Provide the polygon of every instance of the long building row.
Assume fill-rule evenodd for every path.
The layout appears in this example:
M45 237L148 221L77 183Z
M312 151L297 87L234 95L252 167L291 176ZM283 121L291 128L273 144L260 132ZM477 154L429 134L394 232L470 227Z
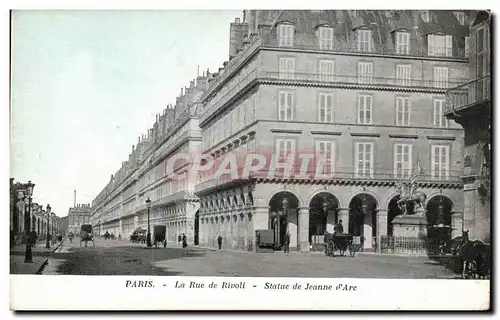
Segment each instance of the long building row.
M169 106L160 114L147 134L140 136L130 155L92 203L91 222L100 233L108 232L127 237L138 227L147 229L148 210L145 200L151 199L150 225L167 225L168 241L175 241L179 235L185 234L190 244L215 247L221 235L223 247L252 251L255 247L255 230L270 228L281 231L276 236L282 241L287 231L290 235L290 248L308 252L313 243L340 219L348 231L364 237L364 250L372 250L383 235L392 235L392 219L399 214L397 183L418 174L418 189L426 194L426 206L430 225L442 222L453 226L455 236L464 228L462 180L464 133L460 125L444 117L447 91L468 81L469 21L475 12L463 11L324 11L244 10L244 18L231 23L229 58L216 73L204 72L183 89L174 106ZM236 158L239 164L234 174L214 175L213 171L196 168L201 154L221 168ZM316 168L299 169L306 154L322 160L321 176ZM249 154L260 155L267 164L258 168L253 161L246 164L254 169L249 175L242 174ZM190 159L172 161L186 154L191 155ZM282 171L293 171L290 176Z

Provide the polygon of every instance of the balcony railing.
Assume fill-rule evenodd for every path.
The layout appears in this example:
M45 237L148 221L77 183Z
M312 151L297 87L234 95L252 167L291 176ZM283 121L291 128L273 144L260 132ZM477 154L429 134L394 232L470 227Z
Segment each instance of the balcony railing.
M480 78L474 80L459 86L452 89L447 92L447 102L446 104L445 113L448 113L461 110L470 106L487 102L491 99L491 88L490 75Z
M257 77L257 69L254 69L240 81L232 86L228 88L227 93L225 94L217 100L213 102L211 101L207 104L202 113L202 121L207 116L213 113L226 103Z
M461 78L454 78L447 81L440 81L420 79L415 79L391 77L375 77L369 74L359 75L334 74L318 73L300 73L292 71L260 71L258 74L259 78L270 80L293 81L317 83L327 84L344 85L380 86L385 86L407 88L433 89L444 90L453 88L466 82L468 80Z
M408 181L410 178L409 173L405 175L397 174L392 170L376 170L363 174L354 172L352 168L347 169L341 168L330 174L319 175L314 171L309 170L305 172L300 172L300 166L292 166L290 175L285 176L282 169L263 169L256 171L252 171L246 176L243 175L245 169L237 169L237 178L235 179L229 174L225 174L218 177L207 172L198 175L199 182L195 189L198 192L242 180L255 179L271 179L310 180L329 180L333 181L348 180L363 182ZM430 184L461 184L461 180L462 170L450 170L439 174L432 175L429 173L420 174L417 179L419 183Z
M364 43L359 45L356 43L347 43L343 41L333 40L335 41L321 41L317 38L302 39L296 38L290 43L282 44L276 36L275 36L264 42L266 43L262 47L284 48L321 51L336 53L374 54L400 56L410 56L436 58L455 58L466 59L465 49L462 49L451 52L444 47L442 48L435 48L434 54L429 55L427 50L422 50L422 46L396 47L398 46L387 44L376 44L371 47L367 47Z

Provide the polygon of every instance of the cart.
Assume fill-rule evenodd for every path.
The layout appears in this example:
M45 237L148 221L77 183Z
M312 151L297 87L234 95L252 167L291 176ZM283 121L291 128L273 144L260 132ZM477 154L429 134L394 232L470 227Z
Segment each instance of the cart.
M91 224L82 224L80 230L80 247L82 246L82 242L85 242L85 247L87 247L88 241L91 241L93 246L94 247L95 247L93 231L93 228Z

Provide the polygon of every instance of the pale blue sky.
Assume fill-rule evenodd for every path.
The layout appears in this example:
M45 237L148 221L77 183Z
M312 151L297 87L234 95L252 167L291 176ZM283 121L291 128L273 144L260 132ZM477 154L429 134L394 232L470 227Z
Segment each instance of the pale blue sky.
M229 38L229 23L242 16L241 11L14 11L12 23L12 96L11 119L11 176L17 181L25 182L31 179L35 184L34 201L44 205L48 203L59 216L65 216L73 202L73 190L77 189L77 203L90 203L128 156L139 135L145 133L155 120L155 114L161 112L168 103L174 104L181 87L187 86L196 75L197 69L214 71L228 58Z

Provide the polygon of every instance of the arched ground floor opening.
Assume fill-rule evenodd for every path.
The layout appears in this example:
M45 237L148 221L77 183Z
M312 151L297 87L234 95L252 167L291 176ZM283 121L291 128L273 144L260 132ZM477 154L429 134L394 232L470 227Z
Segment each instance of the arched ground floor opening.
M453 202L447 196L438 195L431 198L428 202L426 208L426 213L428 224L427 237L432 240L447 240L451 239L452 235L452 214Z
M320 192L312 198L309 204L309 235L308 237L309 241L315 250L323 251L324 241L324 236L325 232L334 233L334 227L338 220L338 215L339 201L337 197L328 192Z
M387 223L387 235L389 236L393 236L393 227L392 222L394 218L402 214L402 210L400 208L397 203L400 199L400 195L393 197L389 202L388 206Z
M292 193L285 190L274 195L269 202L269 229L274 230L274 239L277 250L281 248L285 241L285 236L288 232L290 236L290 248L297 248L298 228L298 213L299 199Z

